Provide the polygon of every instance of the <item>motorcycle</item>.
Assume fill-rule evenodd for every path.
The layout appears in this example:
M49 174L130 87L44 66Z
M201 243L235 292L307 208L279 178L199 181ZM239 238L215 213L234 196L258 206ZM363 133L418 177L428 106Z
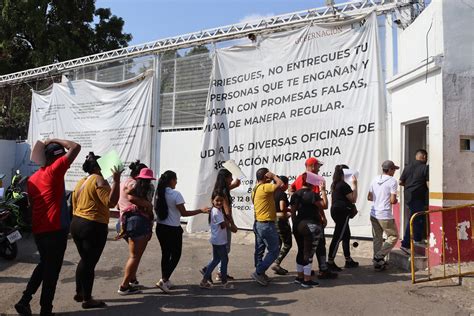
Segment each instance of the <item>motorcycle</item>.
M8 260L12 260L15 259L18 253L18 247L16 242L22 238L17 225L16 226L17 221L14 217L18 212L18 207L9 200L0 201L0 256Z

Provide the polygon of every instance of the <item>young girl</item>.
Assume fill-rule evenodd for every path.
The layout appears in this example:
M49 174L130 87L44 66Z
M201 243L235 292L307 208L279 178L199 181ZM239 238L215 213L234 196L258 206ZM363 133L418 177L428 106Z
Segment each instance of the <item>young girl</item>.
M215 267L220 263L221 265L220 278L224 289L233 289L234 285L227 283L227 272L228 256L227 245L228 241L227 236L227 231L231 224L225 217L223 213L225 194L219 191L214 191L212 195L212 201L213 207L210 213L210 218L211 236L210 240L213 250L213 259L207 266L202 280L199 287L206 289L211 289L212 287L211 283L212 273Z

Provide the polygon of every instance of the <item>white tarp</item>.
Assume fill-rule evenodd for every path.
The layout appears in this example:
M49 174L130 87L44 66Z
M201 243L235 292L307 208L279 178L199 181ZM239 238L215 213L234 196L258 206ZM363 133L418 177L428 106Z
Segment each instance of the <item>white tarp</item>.
M242 228L251 228L254 220L253 208L250 198L250 190L254 185L256 169L267 167L276 174L289 176L291 181L305 170L304 161L313 156L325 162L319 173L325 177L329 189L335 165L345 163L352 169L359 171L359 215L351 221L352 231L358 235L370 235L369 206L366 200L366 194L370 181L380 170L381 163L385 158L385 110L376 17L374 13L359 23L324 27L318 26L309 26L296 30L273 34L259 39L256 44L217 50L213 58L213 70L204 128L196 207L208 205L218 168L228 159L233 159L248 177L234 193L233 213L237 225ZM199 216L191 219L188 225L189 232L207 229L207 216Z
M31 112L28 137L29 144L33 145L38 140L42 140L46 138L58 138L72 140L80 144L82 148L81 152L66 175L66 189L73 189L78 179L84 176L82 165L89 150L98 155L102 155L114 149L118 152L123 162L127 163L139 159L146 164L150 164L152 130L151 121L153 76L151 71L140 76L126 81L115 83L108 83L85 80L71 81L60 83L55 83L45 91L33 91Z

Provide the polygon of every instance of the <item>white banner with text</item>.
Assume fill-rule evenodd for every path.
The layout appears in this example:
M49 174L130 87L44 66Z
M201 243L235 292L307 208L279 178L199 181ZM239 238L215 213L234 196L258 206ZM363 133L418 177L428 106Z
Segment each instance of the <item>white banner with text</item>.
M116 150L125 165L137 159L148 165L150 164L152 127L151 120L153 77L152 72L148 72L140 76L122 82L108 83L86 80L71 81L60 83L55 83L45 91L33 91L28 138L29 145L33 145L38 140L43 140L47 138L59 138L75 141L81 145L81 152L66 175L66 189L72 190L79 179L85 175L82 166L87 154L92 151L97 155L104 155L112 149Z
M287 175L291 182L305 170L305 159L315 157L324 162L319 173L326 179L328 191L332 181L332 173L336 164L346 164L352 169L359 171L359 199L357 203L360 212L351 222L351 227L360 227L357 235L370 235L369 205L365 198L371 180L379 171L386 152L385 139L385 106L378 39L376 16L374 12L365 19L353 24L323 27L312 26L262 37L255 44L216 50L214 57L214 63L203 134L197 201L199 207L210 204L210 198L217 172L226 160L233 159L248 178L244 179L241 186L233 191L233 215L238 228L253 228L254 216L250 193L255 184L255 171L265 166L278 175ZM192 232L207 229L206 215L189 220L188 230ZM325 211L329 220L329 211Z

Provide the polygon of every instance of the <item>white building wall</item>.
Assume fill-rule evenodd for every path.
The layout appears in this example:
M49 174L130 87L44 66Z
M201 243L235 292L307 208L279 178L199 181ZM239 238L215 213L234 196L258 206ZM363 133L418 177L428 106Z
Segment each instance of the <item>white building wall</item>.
M434 0L417 18L409 27L404 30L399 30L398 43L398 73L402 74L410 71L426 61L427 58L443 54L444 49L443 44L443 29L442 0Z

